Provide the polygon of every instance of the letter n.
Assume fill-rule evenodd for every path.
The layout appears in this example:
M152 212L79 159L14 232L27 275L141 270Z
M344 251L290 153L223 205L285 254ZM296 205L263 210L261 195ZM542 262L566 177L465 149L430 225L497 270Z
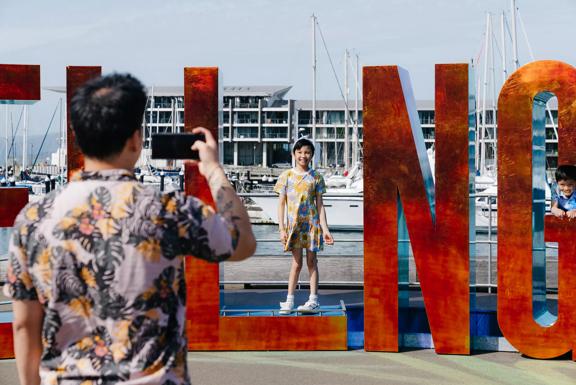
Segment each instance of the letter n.
M455 354L470 354L470 239L474 237L473 203L470 192L474 185L474 153L473 149L474 123L470 107L475 101L469 97L469 70L466 64L436 65L435 116L435 187L432 176L414 99L407 71L394 66L364 67L365 180L365 263L364 267L365 287L365 349L372 351L399 351L399 276L407 284L407 258L403 258L399 269L399 258L407 247L398 240L406 225L410 240L435 349L438 353Z

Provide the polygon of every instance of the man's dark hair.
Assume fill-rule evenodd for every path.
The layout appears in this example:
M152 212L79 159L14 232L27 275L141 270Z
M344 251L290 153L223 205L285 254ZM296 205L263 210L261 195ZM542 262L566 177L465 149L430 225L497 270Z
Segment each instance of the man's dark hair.
M292 153L295 154L295 152L303 147L307 146L311 148L312 156L314 155L315 149L314 145L309 139L305 138L299 138L293 146Z
M113 74L96 78L89 81L77 89L71 100L71 124L74 130L77 142L83 153L87 156L99 159L105 159L121 152L128 138L133 135L135 131L140 129L147 100L145 88L139 80L128 74Z
M576 181L576 166L572 165L559 165L555 172L555 176L556 182L557 182L570 179Z

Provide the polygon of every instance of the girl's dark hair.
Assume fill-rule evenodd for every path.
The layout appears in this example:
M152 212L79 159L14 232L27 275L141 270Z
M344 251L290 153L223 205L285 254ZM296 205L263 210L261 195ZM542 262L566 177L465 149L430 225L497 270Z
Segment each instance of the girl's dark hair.
M295 152L303 147L307 146L311 148L312 156L314 155L315 149L314 145L309 139L305 138L299 138L293 146L292 153L295 154Z
M555 176L556 182L558 182L564 180L572 179L572 180L576 181L576 166L572 165L559 165L555 172Z

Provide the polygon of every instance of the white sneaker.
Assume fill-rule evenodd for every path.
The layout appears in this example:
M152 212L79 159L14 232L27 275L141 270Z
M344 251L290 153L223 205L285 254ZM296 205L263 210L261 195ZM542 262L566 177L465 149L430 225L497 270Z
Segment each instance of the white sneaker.
M284 315L291 314L293 311L294 307L294 303L289 301L285 302L280 302L280 309L279 314Z
M318 313L320 310L320 306L318 302L309 300L303 305L298 306L297 310L300 312L305 313Z

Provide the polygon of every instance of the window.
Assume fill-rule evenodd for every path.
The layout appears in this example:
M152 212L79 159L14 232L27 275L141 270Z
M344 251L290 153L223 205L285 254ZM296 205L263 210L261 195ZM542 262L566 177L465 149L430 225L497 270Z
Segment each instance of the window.
M329 124L344 124L345 116L345 115L344 111L330 111L328 112L327 113L327 119L326 123Z
M434 115L434 111L418 111L419 118L420 122L420 124L435 124Z
M241 124L258 124L258 113L254 112L237 112L236 114L236 118L234 123Z
M248 127L236 127L235 130L235 138L258 138L258 128Z
M311 119L311 111L299 111L298 116L298 123L301 124L310 124L312 123Z
M263 120L264 124L286 124L288 123L288 119L287 112L278 112L274 111L276 112L268 112L264 113Z
M288 135L287 128L283 127L264 127L264 138L288 138Z

